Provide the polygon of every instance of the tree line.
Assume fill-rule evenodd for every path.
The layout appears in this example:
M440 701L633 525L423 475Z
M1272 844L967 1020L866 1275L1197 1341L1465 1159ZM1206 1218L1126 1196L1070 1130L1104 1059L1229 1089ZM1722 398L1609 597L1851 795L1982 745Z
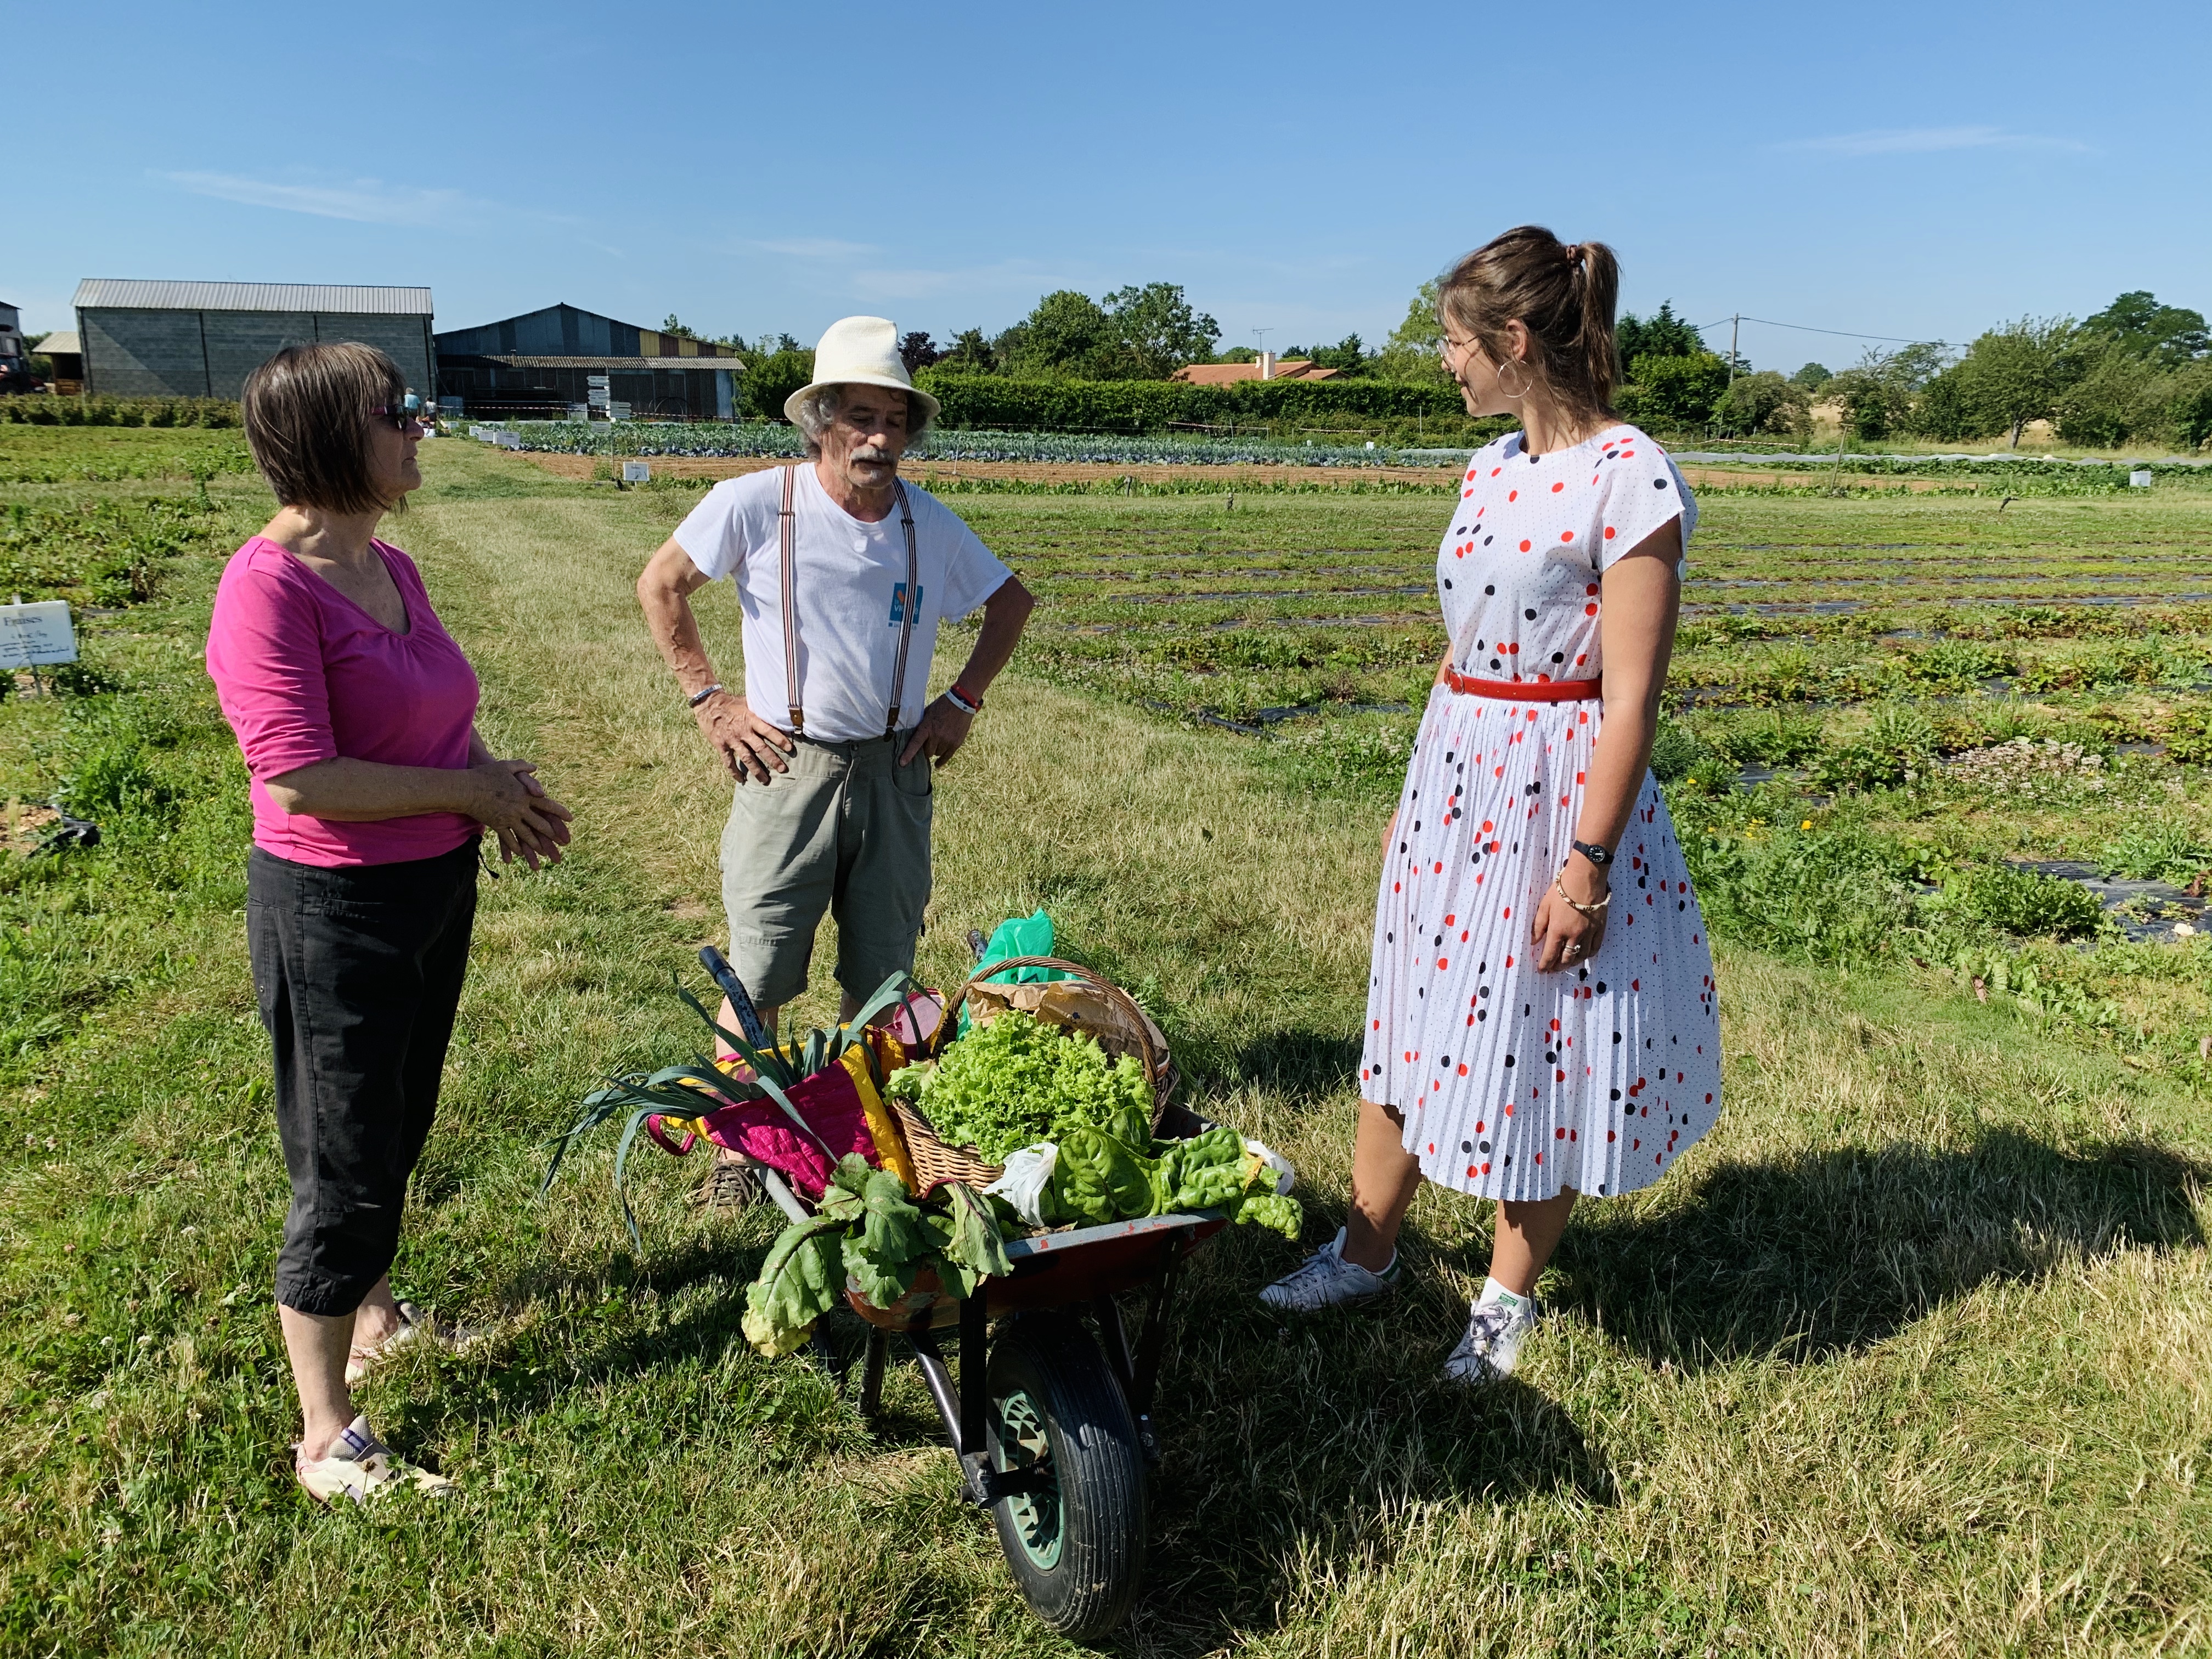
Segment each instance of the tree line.
M1810 439L1814 403L1834 404L1850 436L1863 442L1910 436L1950 442L2008 437L2014 446L2029 422L2049 420L2063 442L2097 448L2148 440L2193 450L2212 438L2212 341L2203 315L2134 290L2085 319L2025 318L1988 330L1963 349L1930 341L1866 355L1839 373L1812 362L1789 375L1712 351L1667 301L1649 316L1624 313L1616 330L1623 375L1615 404L1621 416L1661 432ZM1046 294L1022 319L994 335L970 327L942 345L921 331L904 335L901 352L910 370L1035 381L1101 382L1167 380L1186 364L1253 361L1251 348L1219 349L1220 325L1190 304L1180 284L1159 282L1122 287L1098 300L1071 289ZM1449 382L1437 351L1436 285L1431 280L1413 295L1404 319L1379 348L1369 349L1356 333L1334 344L1286 348L1278 355L1337 370L1337 378L1441 388ZM777 418L785 397L811 378L812 353L787 334L721 337L744 362L744 410L756 417ZM671 315L661 331L700 337Z
M1627 380L1618 403L1624 416L1667 429L1808 438L1814 401L1833 404L1848 434L1863 442L1911 437L1952 442L2006 438L2014 447L2031 422L2047 421L2067 445L2107 448L2143 440L2192 450L2212 440L2212 341L2201 313L2159 302L2148 290L2127 292L2087 319L2025 317L1987 330L1963 349L1930 341L1867 354L1838 374L1814 362L1786 377L1738 359L1734 367L1687 331L1655 341L1638 337L1637 319L1624 318L1621 337Z

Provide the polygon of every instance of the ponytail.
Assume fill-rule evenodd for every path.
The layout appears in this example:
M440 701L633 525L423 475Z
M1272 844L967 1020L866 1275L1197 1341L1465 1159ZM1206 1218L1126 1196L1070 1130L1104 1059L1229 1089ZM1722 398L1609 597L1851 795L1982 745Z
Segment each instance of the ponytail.
M1529 367L1562 402L1585 416L1608 416L1620 370L1614 329L1619 280L1618 261L1608 246L1595 241L1563 246L1549 229L1526 225L1506 232L1457 261L1439 280L1438 319L1456 323L1476 339L1494 363L1507 356L1504 324L1518 319L1529 331L1533 350Z

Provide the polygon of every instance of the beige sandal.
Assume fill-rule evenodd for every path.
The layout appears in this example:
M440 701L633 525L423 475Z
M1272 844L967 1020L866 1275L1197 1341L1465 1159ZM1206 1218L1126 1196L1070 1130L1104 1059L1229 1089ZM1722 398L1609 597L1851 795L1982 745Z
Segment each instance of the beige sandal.
M482 1335L477 1330L444 1321L412 1303L403 1301L397 1304L400 1322L398 1328L378 1342L351 1347L343 1376L349 1387L361 1382L371 1370L410 1344L427 1340L454 1354L464 1352Z
M308 1495L325 1505L343 1496L363 1506L374 1498L409 1486L428 1498L442 1499L457 1495L459 1488L452 1480L397 1457L377 1438L363 1417L358 1417L333 1443L326 1457L312 1462L301 1461L297 1444L294 1448L295 1479Z

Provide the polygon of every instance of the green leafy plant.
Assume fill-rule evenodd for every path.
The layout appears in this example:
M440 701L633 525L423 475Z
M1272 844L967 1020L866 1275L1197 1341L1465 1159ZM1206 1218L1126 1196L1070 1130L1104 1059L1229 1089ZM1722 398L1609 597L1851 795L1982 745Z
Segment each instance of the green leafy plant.
M1188 1139L1159 1144L1150 1156L1120 1138L1096 1129L1077 1129L1059 1141L1052 1175L1043 1196L1047 1221L1098 1224L1151 1215L1224 1210L1233 1220L1267 1226L1295 1241L1303 1218L1296 1200L1273 1191L1271 1167L1230 1127L1218 1127Z
M2167 757L2178 765L2200 766L2212 764L2212 720L2207 720L2204 711L2200 708L2190 715L2178 717L2165 735L2165 746Z
M2119 837L2104 846L2098 864L2106 875L2139 880L2166 880L2179 884L2189 882L2212 867L2212 851L2185 826L2171 823L2131 824Z
M169 805L170 794L154 773L143 744L131 738L118 736L95 743L62 781L53 798L58 809L75 817L93 818L137 811L158 811Z
M916 1104L947 1143L973 1145L986 1161L997 1164L1024 1146L1047 1140L1060 1141L1079 1127L1107 1128L1127 1142L1147 1142L1153 1105L1152 1090L1141 1066L1130 1055L1109 1060L1096 1041L1012 1009L946 1047L934 1065L925 1062L892 1073L887 1090Z
M1683 851L1708 925L1717 935L1797 960L1841 962L1886 957L1913 917L1910 856L1845 823L1812 827L1712 829L1681 836Z
M1816 762L1814 776L1820 787L1838 794L1899 787L1925 775L1933 764L1937 735L1932 722L1918 710L1893 703L1879 708L1859 734L1825 748Z
M1695 733L1678 723L1662 719L1657 726L1649 765L1653 776L1662 784L1672 784L1688 775L1705 751Z
M50 395L12 395L0 398L0 424L179 428L239 428L242 423L241 405L236 400L194 398L66 398Z
M1907 673L1914 682L1936 690L1961 694L1978 690L1985 681L2011 676L2018 667L2016 653L2005 647L1945 640L1907 659Z
M814 1216L787 1227L773 1245L749 1291L741 1328L756 1348L770 1356L789 1353L803 1344L849 1281L863 1297L878 1307L889 1308L913 1290L922 1270L933 1271L945 1292L964 1300L984 1277L1012 1272L996 1224L978 1195L957 1183L939 1189L933 1204L915 1204L896 1176L870 1165L856 1153L840 1159Z
M2006 950L1972 946L1958 953L1953 969L1961 984L1970 985L1979 996L1992 993L2011 997L2021 1012L2044 1024L2070 1024L2094 1030L2109 1030L2120 1024L2120 1011L2113 1002L2071 981L2045 973L2034 963L2022 961Z
M1799 765L1819 752L1822 724L1817 716L1782 710L1765 709L1750 712L1739 719L1717 727L1709 735L1709 741L1732 761L1783 766Z
M123 689L123 681L95 665L81 661L58 665L48 671L55 689L68 696L84 698L111 694Z
M2103 910L2096 896L2075 883L2040 872L2002 865L1975 865L1954 872L1936 898L1929 902L1931 908L2018 937L2045 936L2064 939L2094 933L2102 926Z

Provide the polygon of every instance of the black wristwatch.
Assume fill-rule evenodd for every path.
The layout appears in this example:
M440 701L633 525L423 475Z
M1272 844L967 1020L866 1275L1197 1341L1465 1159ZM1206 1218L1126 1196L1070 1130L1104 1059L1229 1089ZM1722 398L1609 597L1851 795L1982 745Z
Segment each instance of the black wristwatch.
M1573 840L1571 843L1572 850L1581 854L1595 866L1601 870L1607 869L1615 856L1613 851L1601 846Z

